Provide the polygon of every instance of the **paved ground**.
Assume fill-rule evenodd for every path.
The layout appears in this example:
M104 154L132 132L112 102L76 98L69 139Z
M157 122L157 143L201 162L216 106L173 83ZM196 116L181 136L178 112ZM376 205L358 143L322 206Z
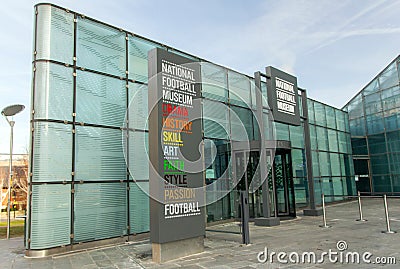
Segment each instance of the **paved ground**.
M381 233L386 229L382 199L376 199L363 202L364 216L369 221L365 222L354 221L358 218L358 210L357 203L351 202L329 206L327 210L327 219L332 228L320 228L322 217L306 217L300 216L297 220L285 221L279 226L266 228L250 225L250 231L252 244L248 246L240 245L241 235L216 232L208 232L205 241L206 249L204 253L180 259L160 265L151 262L151 248L148 241L105 248L41 259L32 259L24 258L23 252L22 239L0 240L0 268L81 268L85 269L108 268L386 268L384 269L399 268L400 261L400 200L389 200L389 208L392 230L399 231L399 233L391 234ZM324 251L328 252L329 250L341 253L344 262L348 252L357 252L361 255L365 252L370 252L373 256L367 258L374 262L376 257L395 257L396 264L386 265L355 263L347 264L330 262L329 257L325 255L323 263L308 263L298 264L290 262L288 256L282 258L289 260L287 264L279 263L275 254L273 262L260 263L256 256L267 247L269 254L273 252L285 252L295 261L297 252L300 260L303 252L315 252L318 259ZM238 231L237 224L231 223L211 228L225 231L232 230ZM347 249L340 252L337 247L337 242L343 240L347 245ZM339 247L346 245L342 243Z

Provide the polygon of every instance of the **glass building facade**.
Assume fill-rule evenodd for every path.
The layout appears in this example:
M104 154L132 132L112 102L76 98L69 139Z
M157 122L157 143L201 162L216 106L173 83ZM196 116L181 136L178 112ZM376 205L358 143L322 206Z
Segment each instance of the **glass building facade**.
M31 133L30 195L26 234L26 246L29 252L63 247L65 251L81 244L101 240L126 240L149 231L149 164L147 156L148 138L147 115L148 50L158 47L194 60L201 63L204 155L206 184L210 186L207 190L207 222L238 218L238 190L248 190L251 179L259 177L260 150L267 150L268 156L265 165L269 170L268 189L270 196L271 215L278 216L295 215L296 207L309 207L311 197L317 205L321 204L321 193L336 195L352 195L355 191L354 174L348 113L308 98L302 89L299 98L302 125L295 126L269 121L271 112L267 104L267 83L263 80L259 91L254 78L118 28L103 23L63 8L48 4L40 4L35 7L35 32L34 36ZM283 141L287 145L270 154L273 148L238 151L236 145L244 141L258 141L262 131L267 141ZM262 190L258 189L249 195L251 218L263 216ZM256 113L261 113L263 124L257 123ZM232 192L220 194L228 186L232 186ZM261 106L256 103L257 95L262 96ZM244 171L242 178L234 179L239 171ZM312 195L309 190L311 182L314 190ZM307 138L312 142L307 150ZM311 157L306 158L308 149ZM354 116L349 121L353 124Z
M358 190L366 192L383 192L387 193L400 192L400 93L399 82L400 70L399 66L400 62L400 56L398 56L354 97L348 102L344 108L349 114L352 150L354 155L354 164Z

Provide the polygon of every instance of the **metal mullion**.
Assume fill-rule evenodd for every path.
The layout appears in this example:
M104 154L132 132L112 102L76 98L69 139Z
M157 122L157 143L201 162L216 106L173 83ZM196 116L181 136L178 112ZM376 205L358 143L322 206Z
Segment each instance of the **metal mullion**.
M31 138L30 144L29 177L29 181L28 204L28 217L25 221L29 222L24 226L29 230L25 231L25 236L29 237L24 242L24 246L27 242L26 249L30 250L31 236L31 226L32 220L31 222L32 213L31 215L32 201L32 192L33 170L33 160L34 138L34 124L35 94L36 84L35 86L36 80L36 64L35 64L37 52L37 23L38 11L37 7L35 7L34 36L34 52L33 56L34 60L33 62L34 74L32 80L31 110L30 117L31 118L30 122L31 128L30 132L31 132L30 138Z
M72 115L73 119L72 124L72 149L71 184L71 198L70 221L70 244L73 245L74 241L74 236L75 226L74 228L75 210L74 196L75 190L75 172L76 168L75 163L76 158L75 157L76 152L75 148L76 144L76 104L77 100L76 99L77 77L76 78L77 72L77 68L76 64L77 60L77 17L76 13L74 13L74 40L73 63L73 111Z
M126 129L126 133L125 137L126 141L126 156L125 154L126 162L126 181L127 179L126 188L126 200L127 228L127 232L128 240L129 242L130 229L131 231L130 222L130 196L129 175L130 175L129 170L129 162L130 158L129 153L129 127L130 123L129 116L129 59L129 37L127 33L125 33L125 52L126 74L126 121L125 123L127 128Z

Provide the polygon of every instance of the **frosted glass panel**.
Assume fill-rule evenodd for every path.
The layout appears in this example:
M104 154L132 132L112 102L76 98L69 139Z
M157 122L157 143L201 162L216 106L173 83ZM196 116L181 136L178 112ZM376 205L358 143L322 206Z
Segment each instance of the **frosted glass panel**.
M227 84L227 71L223 68L208 62L201 62L201 69L202 89L203 97L209 98L215 100L226 102L228 97Z
M85 184L79 184L75 185L75 207L74 214L75 242L90 241L120 236L127 234L127 213L126 209L127 201L126 197L127 189L127 183L87 183Z
M71 179L72 165L72 126L64 124L57 123L35 122L34 126L33 165L33 173L32 182L39 182L70 181Z
M73 69L63 66L46 62L36 62L34 102L34 119L51 119L72 121L73 101Z
M125 81L92 73L82 71L78 71L77 76L77 112L76 121L81 122L102 125L106 125L119 127L123 126L126 109L126 87Z
M231 108L231 128L232 140L241 141L247 141L252 140L254 139L253 130L252 114L250 110L233 106Z
M148 141L148 133L144 132L130 132L129 137L129 171L131 176L136 180L149 180L149 164Z
M207 100L203 100L203 116L204 136L210 138L216 138L227 139L230 134L228 116L228 107L224 104Z
M147 83L148 79L148 51L159 46L138 38L136 37L129 36L128 45L128 60L129 78L142 82Z
M230 103L233 104L246 107L249 107L251 103L250 96L250 80L245 76L241 74L235 72L229 71L228 73L229 93Z
M131 233L138 233L147 232L150 230L149 225L150 218L149 211L150 213L149 204L149 198L147 194L149 193L149 182L139 182L137 183L130 183L130 194L129 192L130 198L130 219Z
M148 116L148 90L147 85L144 85L136 83L130 83L129 86L129 128L133 129L148 130L147 124Z
M78 66L113 75L125 77L126 73L125 74L126 68L125 33L89 20L83 19L79 17L77 25L77 64Z
M36 49L37 52L36 59L55 60L64 63L72 64L73 60L73 51L74 43L73 39L74 31L74 22L73 24L74 15L49 5L41 5L37 7L38 12L37 16Z
M122 134L121 130L95 127L77 126L76 131L76 176L75 180L80 181L119 180L126 180L126 166L122 148Z
M50 184L46 185L34 185L32 186L31 229L31 249L42 249L71 244L70 243L70 229L71 191L71 187L69 184L65 185L57 184L57 185Z

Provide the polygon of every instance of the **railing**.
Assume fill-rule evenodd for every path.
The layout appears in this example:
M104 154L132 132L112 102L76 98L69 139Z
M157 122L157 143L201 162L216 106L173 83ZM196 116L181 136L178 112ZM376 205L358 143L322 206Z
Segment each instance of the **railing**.
M363 218L362 203L361 198L367 198L374 199L379 198L383 199L384 210L385 214L386 226L386 231L381 231L384 233L391 234L396 233L395 231L391 230L389 214L388 207L387 199L388 197L387 193L379 193L373 192L375 193L365 192L359 192L358 191L357 196L345 195L328 195L322 194L322 208L323 212L322 217L323 224L319 227L325 228L329 228L332 226L327 225L326 212L325 197L340 197L353 198L357 198L358 204L359 217L356 221L366 222L367 220ZM397 193L392 192L391 194L390 192L389 198L400 198L400 196L393 195ZM363 196L360 194L369 194Z

